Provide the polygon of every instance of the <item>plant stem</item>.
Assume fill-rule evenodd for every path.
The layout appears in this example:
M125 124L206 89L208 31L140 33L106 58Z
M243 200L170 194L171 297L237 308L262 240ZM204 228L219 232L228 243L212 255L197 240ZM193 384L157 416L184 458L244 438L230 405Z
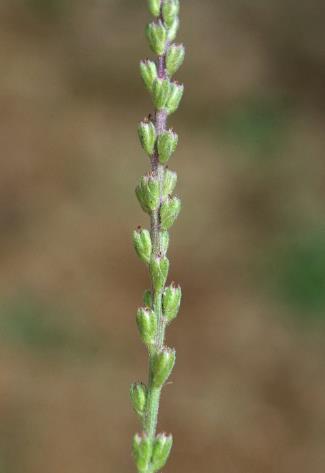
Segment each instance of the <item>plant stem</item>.
M146 411L144 417L144 432L153 440L156 434L160 397L162 388L154 388L152 385L152 353L149 353L149 375L147 399ZM156 315L158 323L158 330L153 349L154 353L162 348L164 344L166 324L162 312L162 294L164 289L157 291L152 287L153 301L153 309ZM160 209L159 208L151 214L151 236L154 256L159 256L161 252L160 217ZM165 169L159 162L159 157L156 149L151 159L151 172L157 175L160 183L160 200L162 203L162 182L164 177ZM167 124L167 114L165 110L159 111L155 110L155 124L157 136L161 134L166 130ZM165 79L167 74L165 68L165 55L158 57L158 74L160 78Z

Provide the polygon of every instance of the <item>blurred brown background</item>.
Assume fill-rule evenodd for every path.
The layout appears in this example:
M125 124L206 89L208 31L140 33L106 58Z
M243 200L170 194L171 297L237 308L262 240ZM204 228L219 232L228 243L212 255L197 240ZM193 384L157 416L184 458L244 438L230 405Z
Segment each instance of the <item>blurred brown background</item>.
M165 472L276 473L323 473L325 469L325 379L324 375L325 241L324 203L325 193L325 87L325 7L321 0L231 0L207 1L183 0L181 39L187 46L187 61L177 78L186 84L186 95L180 111L170 120L182 139L171 167L179 172L178 192L183 201L183 214L172 231L171 278L183 286L184 302L179 319L168 331L168 344L177 348L177 367L163 397L159 428L175 435L175 447ZM134 227L148 222L134 198L134 186L149 164L137 142L136 123L151 111L150 101L138 76L138 61L150 54L142 32L148 17L145 1L117 0L2 0L0 7L0 138L1 160L0 187L0 473L125 473L135 471L130 453L131 436L140 427L128 401L129 383L146 378L146 353L137 336L134 315L149 281L145 270L134 254L129 236Z

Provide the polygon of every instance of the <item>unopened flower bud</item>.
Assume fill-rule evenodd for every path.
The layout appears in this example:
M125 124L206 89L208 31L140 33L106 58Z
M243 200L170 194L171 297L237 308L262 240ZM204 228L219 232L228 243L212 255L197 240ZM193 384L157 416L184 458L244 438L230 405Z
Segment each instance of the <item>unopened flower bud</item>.
M179 19L180 18L176 17L172 25L168 28L167 39L169 43L173 42L175 39L177 35L179 27Z
M169 97L167 102L166 107L168 114L171 114L175 112L178 108L184 92L184 86L181 84L176 83L178 82L172 82L171 84Z
M147 25L146 31L146 35L150 46L153 52L158 55L163 55L165 51L167 42L167 31L160 19L158 23L153 22Z
M165 0L162 7L162 12L164 21L167 26L170 27L172 26L175 20L178 16L180 7L179 2L179 0Z
M169 377L173 369L175 362L176 357L176 353L174 349L164 347L161 351L155 353L152 359L152 366L153 386L158 388L162 386L166 381Z
M159 79L155 79L153 84L152 91L152 95L154 104L158 110L164 109L166 106L171 96L172 91L171 84L169 80L170 79L161 79L157 78Z
M155 126L151 121L147 120L140 123L138 127L138 133L141 144L145 152L150 156L153 154L155 145L156 137L156 131Z
M149 264L151 256L152 250L152 245L150 233L149 231L140 227L138 229L134 231L133 236L133 241L136 252L140 259L144 262L148 264Z
M181 208L181 202L179 198L177 197L169 197L162 205L160 210L161 228L167 230L173 225L177 218L180 212Z
M168 231L164 230L160 232L160 247L162 256L166 256L168 250L169 244L169 235Z
M139 184L136 189L136 195L140 204L144 211L150 214L152 210L156 210L159 206L160 202L159 181L155 176L151 175L147 175L142 177Z
M133 385L132 383L130 390L130 394L132 405L136 413L141 417L143 416L145 409L147 393L147 390L146 386L142 383L134 383Z
M159 160L161 164L166 164L172 155L175 151L178 143L178 135L171 130L167 130L162 133L158 136L157 145L158 150Z
M177 182L177 176L176 172L174 172L168 169L166 169L164 173L164 176L162 184L162 195L163 199L167 198L168 196L172 194L176 186Z
M150 12L153 16L158 17L160 14L160 10L161 0L148 0L148 7Z
M143 299L143 300L145 307L152 308L153 302L152 294L150 290L148 289L144 292Z
M151 459L152 453L152 449L153 447L152 442L146 434L141 434L143 435L135 434L133 441L133 452L138 472L139 473L146 473L149 467Z
M166 67L169 75L171 76L175 74L181 66L183 64L185 56L185 50L184 46L180 44L181 45L172 44L168 49L166 57Z
M153 448L152 459L153 471L157 471L163 468L167 462L172 447L173 441L172 435L167 435L164 433L162 434L158 434L155 439Z
M149 267L154 289L157 290L161 290L164 286L166 282L168 276L169 266L169 260L165 257L158 257L156 256L151 259Z
M156 65L153 61L147 60L140 62L140 73L146 87L151 93L152 89L153 83L157 76L157 69Z
M170 322L175 319L178 313L181 301L182 294L180 286L176 287L172 284L165 288L162 299L163 313L166 318L168 322Z
M147 307L143 308L139 308L137 312L137 316L136 318L139 331L141 338L145 345L150 346L155 342L155 338L157 334L157 329L158 327L157 322L157 318L155 312Z

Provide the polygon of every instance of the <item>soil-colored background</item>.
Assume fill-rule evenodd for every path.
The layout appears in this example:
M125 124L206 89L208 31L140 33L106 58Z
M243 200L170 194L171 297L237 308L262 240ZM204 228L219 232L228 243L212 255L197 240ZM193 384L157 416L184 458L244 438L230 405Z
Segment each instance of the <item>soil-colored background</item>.
M325 379L324 375L325 241L324 203L325 193L325 67L324 1L263 0L207 1L183 0L181 38L187 46L187 61L177 78L186 84L186 94L181 109L170 121L180 136L180 146L170 166L179 173L178 191L183 201L183 213L171 233L171 278L183 285L184 301L178 321L168 330L168 344L177 348L177 367L163 395L159 429L174 433L175 447L165 473L323 473L325 469ZM138 76L138 61L150 54L143 32L148 17L145 1L117 0L1 0L0 11L0 457L0 473L126 473L135 471L130 452L131 437L140 427L128 401L129 383L146 378L147 358L136 331L134 316L148 282L146 271L134 254L130 238L133 228L148 221L135 200L134 189L138 178L147 171L149 164L137 141L136 123L151 111L151 104Z

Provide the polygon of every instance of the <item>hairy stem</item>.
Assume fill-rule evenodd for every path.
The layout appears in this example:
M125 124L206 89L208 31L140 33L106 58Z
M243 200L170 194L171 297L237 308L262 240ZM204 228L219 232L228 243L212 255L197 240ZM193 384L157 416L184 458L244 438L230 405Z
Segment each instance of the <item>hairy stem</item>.
M144 432L153 440L156 434L160 397L162 388L154 388L152 385L152 352L149 356L149 375L146 411L144 417ZM156 315L158 323L158 330L153 350L158 351L162 348L164 344L166 323L162 313L162 294L164 289L157 291L152 288L153 298L153 309ZM151 235L153 251L153 256L159 256L161 252L160 216L160 214L159 208L151 214ZM160 200L162 203L162 192L161 188L165 170L163 165L159 164L159 157L156 149L151 159L151 171L158 176L160 184ZM165 110L155 110L155 125L157 136L161 134L166 130L167 124L167 114ZM165 68L165 55L158 57L158 74L160 78L165 79L167 74Z

